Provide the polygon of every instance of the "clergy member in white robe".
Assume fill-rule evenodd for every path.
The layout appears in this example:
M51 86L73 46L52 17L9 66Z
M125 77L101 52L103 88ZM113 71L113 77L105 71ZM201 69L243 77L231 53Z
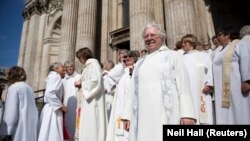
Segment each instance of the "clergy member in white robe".
M67 113L65 113L65 120L66 128L71 138L66 141L74 141L75 132L76 118L77 99L77 95L79 92L79 88L75 87L74 83L77 81L79 81L81 79L81 75L76 72L75 71L75 66L73 62L67 61L64 64L65 69L66 67L66 72L65 76L63 80L64 89L64 93L63 104L67 106Z
M241 75L239 63L239 57L236 53L235 48L237 44L237 40L233 40L237 37L237 32L232 25L225 25L219 30L218 39L222 46L219 47L220 50L215 53L213 63L213 67L215 95L216 120L216 124L250 124L250 99L249 95L245 96L241 91Z
M49 74L46 80L46 88L44 96L44 102L45 104L41 112L40 119L40 125L38 141L62 141L64 140L63 131L63 112L67 112L67 107L64 105L62 100L64 92L63 83L61 78L64 76L64 69L62 64L58 62L52 64L49 68Z
M106 93L106 100L104 100L108 103L106 104L107 110L108 122L112 108L113 99L116 86L116 85L125 72L124 56L126 56L127 50L125 49L120 49L118 53L118 59L119 61L111 70L104 72L103 81L104 85L104 89Z
M246 96L248 95L249 97L250 87L250 25L246 25L242 27L240 31L240 34L242 38L238 44L236 48L236 53L238 54L240 61L239 60L240 65L240 69L242 85L242 91Z
M23 68L15 66L15 67L10 68L9 72L8 73L8 78L7 78L11 85L9 87L7 93L7 97L5 105L5 111L3 119L3 121L0 132L0 135L7 135L11 136L11 141L36 141L37 139L37 135L38 115L38 111L35 102L34 94L33 90L29 85L24 82L26 79L26 74Z
M196 117L197 121L196 124L213 124L213 116L212 97L210 93L211 93L213 89L212 65L210 54L196 50L196 47L197 39L194 35L190 34L188 34L182 37L183 46L183 50L186 52L183 55L183 57L184 63L187 69L188 75L189 76L191 92L194 104Z
M149 53L145 58L138 61L134 69L134 73L132 76L132 80L135 85L132 85L131 89L134 94L133 110L130 129L129 141L162 141L163 132L162 130L164 124L195 124L195 119L194 108L190 91L189 83L182 58L180 54L167 48L164 44L166 35L160 25L154 23L150 23L145 27L143 34L145 45L149 52Z
M79 130L79 141L105 141L106 135L107 121L107 117L105 105L104 90L102 76L102 72L99 61L95 59L90 49L86 47L80 49L76 52L76 56L83 65L82 77L81 86L81 90L83 94L83 99L81 107L80 125Z
M128 56L126 57L125 64L126 64L125 73L121 78L118 83L116 87L116 89L114 97L113 108L112 108L110 120L108 125L108 129L106 141L128 141L128 131L125 130L123 126L124 124L123 115L126 109L126 105L128 101L129 95L128 97L129 91L129 86L131 79L133 69L134 65L137 60L139 56L137 56L135 51L128 51L127 54Z

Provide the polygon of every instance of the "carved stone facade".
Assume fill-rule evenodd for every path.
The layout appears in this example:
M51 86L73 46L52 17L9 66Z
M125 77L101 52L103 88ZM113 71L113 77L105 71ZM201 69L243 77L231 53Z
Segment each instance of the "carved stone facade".
M101 62L111 59L117 62L117 52L119 48L125 48L133 50L140 50L144 49L144 45L142 37L142 31L145 25L149 22L155 21L161 24L167 30L167 44L170 48L174 48L175 43L183 36L188 33L195 34L200 41L208 42L215 33L215 29L211 11L216 5L211 8L210 5L215 3L216 0L26 0L25 8L23 13L24 21L19 53L18 65L23 66L27 72L28 76L28 83L33 86L34 90L44 89L45 85L44 81L48 73L48 66L55 61L61 61L70 60L76 62L77 72L81 70L81 66L75 57L75 53L79 48L88 47L93 51L96 57Z

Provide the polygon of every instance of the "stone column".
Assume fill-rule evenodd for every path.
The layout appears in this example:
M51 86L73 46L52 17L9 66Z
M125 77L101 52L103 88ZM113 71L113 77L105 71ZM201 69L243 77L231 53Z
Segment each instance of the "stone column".
M87 47L91 49L94 53L95 43L96 24L96 22L97 0L79 0L79 8L78 15L77 34L77 38L76 49L79 49L83 47Z
M112 52L111 48L109 46L109 41L108 43L109 39L108 41L109 37L109 36L108 32L109 34L108 28L109 30L109 15L108 17L109 9L109 0L103 0L102 3L102 18L101 39L101 62L103 62L107 60L108 60L108 52Z
M163 6L164 8L163 0L155 0L154 3L154 9L155 17L155 21L161 25L162 25L163 29L164 27L164 11Z
M27 42L28 30L29 24L29 20L25 20L23 24L22 32L21 37L20 47L19 52L18 62L17 64L18 66L22 66L24 65L24 61L26 46Z
M118 16L117 20L118 24L117 23L118 28L117 26L118 29L123 27L123 4L124 6L123 0L116 0L118 1L117 8L117 13L118 11L117 16Z
M96 26L96 18L97 4L97 0L79 0L78 20L77 27L77 36L76 47L76 51L81 48L86 47L87 47L91 49L94 54L95 50L95 44ZM78 71L81 68L78 59L76 62L76 67Z
M132 0L129 2L130 10L130 49L133 50L139 50L139 51L145 48L145 47L142 35L143 31L144 28L146 24L153 21L154 19L154 12L153 1L151 0Z
M63 5L62 18L62 22L61 33L62 33L60 46L59 61L63 63L68 60L70 61L74 61L75 55L75 48L77 28L78 4L78 0L64 0Z
M216 35L215 34L214 28L213 21L211 13L209 9L209 6L205 4L205 1L195 0L194 1L197 6L196 5L197 9L197 13L198 13L197 17L199 21L199 22L201 25L201 40L205 41L203 42L209 42L210 40L212 44L212 36Z
M197 35L196 22L197 22L195 19L195 13L194 4L192 0L165 0L164 3L165 15L165 19L167 34L167 39L168 47L173 48L171 49L175 48L175 44L179 39L180 41L181 37L187 34L192 34Z
M39 15L35 14L32 16L31 17L29 23L27 39L26 50L25 50L24 65L23 65L25 70L27 74L27 83L32 86L33 86L34 68L35 60L36 56L37 44L38 38L37 29L39 29L40 17Z
M44 89L45 89L45 82L44 82L46 77L47 77L49 71L48 70L50 63L49 65L50 53L49 55L50 49L50 45L49 41L50 42L48 38L45 38L43 42L42 54L41 71L39 86L39 90Z
M40 16L40 22L39 27L37 31L38 37L37 44L36 48L37 48L36 52L36 56L33 63L33 68L31 69L35 72L32 73L34 74L32 86L33 86L34 91L39 90L39 81L45 81L40 79L41 75L41 70L42 64L41 64L43 60L42 59L42 54L43 50L42 52L43 46L43 40L46 22L47 21L46 18L47 18L46 14L44 14Z

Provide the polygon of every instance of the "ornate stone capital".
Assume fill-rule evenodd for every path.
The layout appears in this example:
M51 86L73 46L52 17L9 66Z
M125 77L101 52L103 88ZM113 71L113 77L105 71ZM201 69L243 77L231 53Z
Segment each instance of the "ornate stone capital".
M110 32L111 40L110 44L112 47L117 45L118 44L128 41L129 41L130 33L129 27L126 27Z
M26 21L28 19L35 14L42 15L40 14L46 13L50 13L55 10L57 11L58 10L62 10L63 4L63 0L36 0L32 2L27 5L26 6L23 12L23 16Z

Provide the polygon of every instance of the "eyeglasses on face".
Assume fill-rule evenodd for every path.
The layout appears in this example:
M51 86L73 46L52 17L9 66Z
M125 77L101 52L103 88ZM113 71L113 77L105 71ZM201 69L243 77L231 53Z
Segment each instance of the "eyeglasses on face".
M66 66L66 68L73 68L75 66L70 65L72 66Z
M145 39L149 39L151 37L153 39L157 38L159 35L157 34L146 34L146 36L145 34L143 38Z
M218 37L225 34L222 33L218 33Z

